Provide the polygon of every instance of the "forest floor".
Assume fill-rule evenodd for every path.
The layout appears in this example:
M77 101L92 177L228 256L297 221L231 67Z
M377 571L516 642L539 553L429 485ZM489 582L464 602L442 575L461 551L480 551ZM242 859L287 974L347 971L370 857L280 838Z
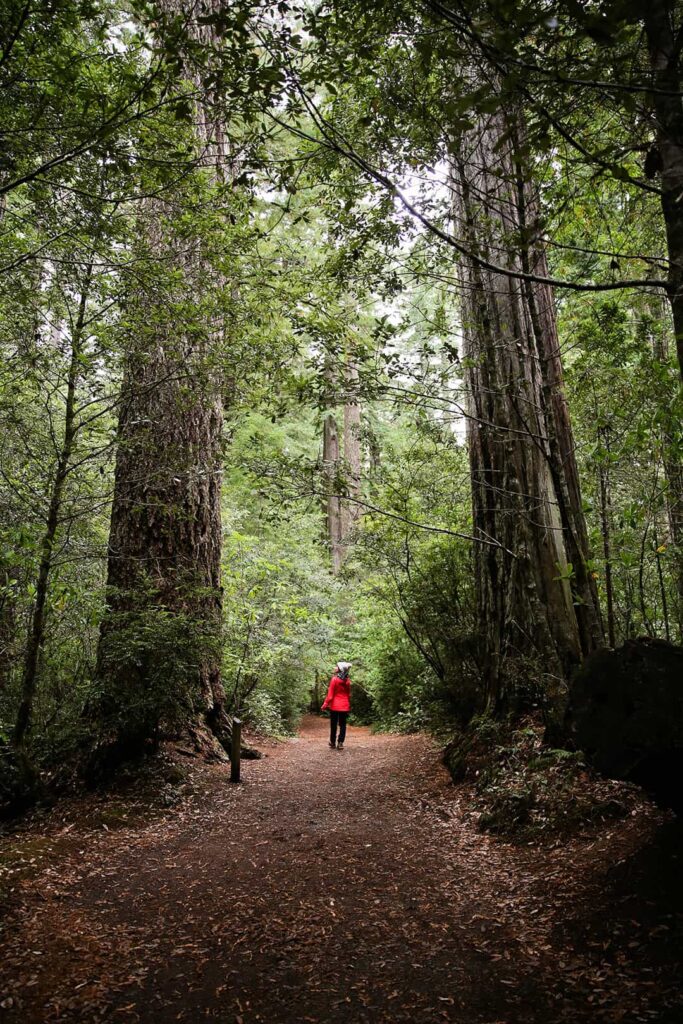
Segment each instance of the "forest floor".
M432 741L422 736L371 735L368 729L350 728L345 751L328 749L325 721L309 717L296 740L265 743L266 759L243 764L243 785L228 785L226 765L189 765L190 782L172 807L137 796L93 796L65 802L0 837L2 924L0 966L0 1019L24 1023L218 1021L227 1024L304 1022L510 1024L681 1022L683 1006L679 945L683 927L680 860L681 827L647 805L627 820L592 826L566 839L516 844L479 833L467 787L452 785Z

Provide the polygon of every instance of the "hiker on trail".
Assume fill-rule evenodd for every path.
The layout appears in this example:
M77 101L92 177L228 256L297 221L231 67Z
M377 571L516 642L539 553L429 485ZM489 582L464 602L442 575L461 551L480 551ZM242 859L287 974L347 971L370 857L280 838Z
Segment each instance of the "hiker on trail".
M350 707L350 688L351 682L348 675L351 664L341 661L337 663L335 673L332 677L329 685L328 692L322 707L323 712L329 708L331 714L330 719L330 739L329 744L331 748L343 749L346 732L346 722ZM339 729L339 738L337 743L337 729Z

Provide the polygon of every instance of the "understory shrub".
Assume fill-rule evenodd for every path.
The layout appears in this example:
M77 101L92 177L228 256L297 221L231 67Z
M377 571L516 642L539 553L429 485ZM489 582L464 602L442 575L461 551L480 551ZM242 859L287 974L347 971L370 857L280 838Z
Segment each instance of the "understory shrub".
M243 719L246 725L256 733L266 736L281 736L285 731L283 724L282 708L275 697L263 690L255 690L246 701L243 713Z
M524 837L533 834L554 834L569 831L602 819L627 816L642 796L636 786L599 777L588 768L581 752L553 748L543 743L544 727L541 715L537 713L520 719L495 720L485 715L473 720L469 729L462 731L446 748L444 760L455 780L472 784L475 804L480 814L478 822L480 829L503 835Z
M220 636L207 623L185 614L160 608L152 608L117 616L116 628L103 636L101 649L100 674L92 699L106 727L123 738L150 738L160 733L171 734L185 724L200 707L200 671L203 664L216 664L220 656Z

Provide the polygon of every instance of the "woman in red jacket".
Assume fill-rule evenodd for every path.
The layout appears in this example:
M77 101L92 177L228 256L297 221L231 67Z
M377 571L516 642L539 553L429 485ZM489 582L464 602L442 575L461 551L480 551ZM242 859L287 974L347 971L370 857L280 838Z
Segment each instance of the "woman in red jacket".
M346 732L346 721L350 708L350 688L351 682L348 675L351 664L341 661L337 663L336 670L330 681L328 692L322 707L323 711L329 709L331 713L330 732L330 747L339 749L343 749ZM339 738L337 744L337 729L339 729Z

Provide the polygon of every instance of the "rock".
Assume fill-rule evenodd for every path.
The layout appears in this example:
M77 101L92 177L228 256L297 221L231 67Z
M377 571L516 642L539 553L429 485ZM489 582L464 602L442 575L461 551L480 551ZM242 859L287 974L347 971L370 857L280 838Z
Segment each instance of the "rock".
M185 782L187 779L188 772L186 768L176 763L171 763L164 766L163 771L163 777L166 782L173 785L179 785Z
M240 752L240 759L249 760L255 760L262 759L265 755L257 749L252 747L242 745Z
M175 806L181 799L182 795L178 789L168 784L161 789L159 796L159 802L163 807L168 808Z
M564 732L595 768L608 777L633 781L645 788L660 803L680 812L683 808L683 793L679 781L683 772L683 649L665 641L642 638L629 641L616 650L600 650L587 659L571 683Z

